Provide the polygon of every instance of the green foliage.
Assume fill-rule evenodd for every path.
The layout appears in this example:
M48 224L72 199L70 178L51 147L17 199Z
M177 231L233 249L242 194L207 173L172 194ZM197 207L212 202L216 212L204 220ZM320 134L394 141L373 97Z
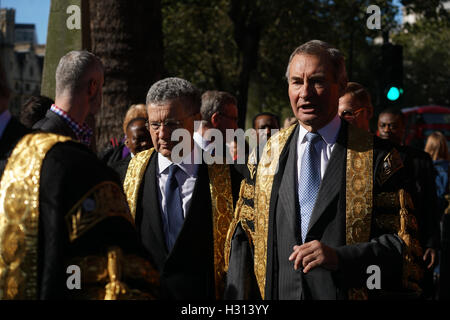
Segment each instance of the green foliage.
M377 76L380 66L380 47L374 44L374 39L398 27L394 18L398 9L393 4L393 0L343 0L339 1L323 0L272 0L250 0L246 1L230 0L193 0L177 1L163 0L162 4L165 62L169 75L183 77L191 81L203 90L212 89L224 90L246 99L239 99L246 105L240 105L240 113L246 112L248 106L247 125L254 114L261 111L269 111L280 114L282 120L291 113L287 90L287 83L284 77L290 54L300 44L313 39L319 39L332 43L342 51L346 57L349 80L358 82L366 86L371 93L376 107L379 94ZM381 9L381 18L382 30L368 30L366 23L369 16L366 12L367 6L377 4ZM250 72L250 78L246 78L246 72Z
M443 18L439 17L427 18L423 17L414 24L405 26L403 30L394 37L394 43L403 45L404 67L405 106L411 106L429 104L431 103L450 106L450 22L445 18Z

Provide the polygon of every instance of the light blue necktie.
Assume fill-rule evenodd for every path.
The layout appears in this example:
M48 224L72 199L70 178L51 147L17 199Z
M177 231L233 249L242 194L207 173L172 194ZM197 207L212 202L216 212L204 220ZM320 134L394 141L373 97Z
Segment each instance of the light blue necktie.
M300 177L298 186L298 190L300 210L300 217L302 241L304 244L308 228L308 226L315 203L319 189L321 180L320 167L320 153L316 150L317 145L321 140L320 134L308 132L306 135L306 146L301 160Z
M184 222L184 219L182 206L182 202L180 194L181 188L178 183L176 177L176 172L180 169L176 164L172 164L169 169L168 179L166 183L165 194L167 213L167 220L163 219L167 247L170 253L176 240L179 233Z

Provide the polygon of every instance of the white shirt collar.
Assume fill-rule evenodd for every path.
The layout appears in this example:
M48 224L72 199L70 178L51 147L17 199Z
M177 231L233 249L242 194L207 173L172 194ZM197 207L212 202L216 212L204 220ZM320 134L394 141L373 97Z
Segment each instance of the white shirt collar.
M0 114L0 138L2 137L5 130L11 118L11 115L8 109L5 110L5 111Z
M185 173L191 177L196 177L197 175L199 165L194 162L195 159L202 159L202 155L201 148L194 141L194 146L190 154L183 158L181 162L177 164ZM162 154L158 153L158 164L159 174L163 173L170 165L175 164L172 161L162 155Z
M200 133L196 131L193 135L193 138L196 144L201 147L201 149L205 150L206 152L206 148L210 143L211 142L207 140L203 138L203 137Z
M328 145L334 145L337 139L338 133L340 129L341 125L341 120L337 113L334 118L326 125L325 126L318 130L318 132L321 136L324 142ZM300 123L299 138L299 142L302 143L304 142L304 138L308 132Z

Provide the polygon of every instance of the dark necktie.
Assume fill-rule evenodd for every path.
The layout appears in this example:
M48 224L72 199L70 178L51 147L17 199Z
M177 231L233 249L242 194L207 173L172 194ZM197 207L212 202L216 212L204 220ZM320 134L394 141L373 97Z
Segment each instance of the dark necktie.
M321 137L319 134L310 132L306 134L306 147L303 154L301 162L300 175L298 189L300 209L300 217L302 241L304 243L308 229L309 223L319 189L321 180L320 169L320 155L316 148L317 143L320 142Z
M176 174L179 169L178 165L172 164L169 169L169 173L167 183L166 181L165 195L167 214L166 238L166 242L169 252L171 251L179 233L183 224L184 220L181 197L180 193L181 189L176 178Z

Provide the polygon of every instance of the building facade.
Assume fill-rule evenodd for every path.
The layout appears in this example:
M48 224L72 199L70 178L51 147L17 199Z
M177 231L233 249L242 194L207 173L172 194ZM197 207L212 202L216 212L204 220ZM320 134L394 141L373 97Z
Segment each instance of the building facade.
M15 24L15 9L0 9L0 61L5 71L9 86L12 92L9 107L12 114L18 116L22 105L30 96L40 94L43 65L45 50L45 45L38 45L36 39L36 32L34 24Z

